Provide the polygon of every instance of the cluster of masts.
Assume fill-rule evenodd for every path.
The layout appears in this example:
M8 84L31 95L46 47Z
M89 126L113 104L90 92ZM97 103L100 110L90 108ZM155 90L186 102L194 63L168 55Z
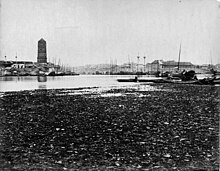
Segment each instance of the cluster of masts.
M56 58L53 58L52 62L54 65L58 65L59 66L62 71L69 71L74 72L74 67L68 66L70 65L64 65L63 62L62 64L60 59L58 60L58 64L56 62ZM17 58L18 60L17 52L15 58L17 64ZM5 54L4 59L5 57L5 61L7 61L7 57ZM50 58L48 62L51 63L50 60Z
M140 66L144 66L141 68L143 68L143 72L146 72L146 56L143 56L143 63L140 62L141 58L142 59L138 53L137 59L137 62L135 63L132 62L128 54L128 68L130 68L130 70L133 70L129 72L134 72L133 68L134 69L135 67L135 72L139 72L140 68ZM113 62L112 58L110 61L110 72L113 72L111 73L116 72L117 74L117 69L119 68L116 68L120 66L118 65L117 64L117 59L113 60L115 61Z
M140 56L138 54L137 59L137 72L139 72L139 65L142 65L138 63L141 61L140 60ZM144 67L144 73L146 69L146 62L145 64L146 56L143 57L144 61L144 65L143 63Z
M54 65L58 65L60 68L60 70L65 72L68 71L74 72L75 68L74 70L74 67L69 66L71 65L66 65L61 62L60 57L58 60L58 64L57 62L56 64L57 60L56 58L52 58L52 62ZM49 58L49 62L50 64L50 60Z

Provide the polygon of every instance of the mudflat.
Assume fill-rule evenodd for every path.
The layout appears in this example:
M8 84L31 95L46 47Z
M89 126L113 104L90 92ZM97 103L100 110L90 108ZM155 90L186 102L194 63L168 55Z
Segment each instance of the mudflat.
M196 170L200 169L207 170L218 170L219 164L219 108L220 96L219 98L220 87L209 86L157 84L158 85L152 85L152 89L145 88L145 85L140 85L129 88L111 89L103 91L77 89L41 90L10 92L1 93L0 103L0 168L7 170L151 170Z

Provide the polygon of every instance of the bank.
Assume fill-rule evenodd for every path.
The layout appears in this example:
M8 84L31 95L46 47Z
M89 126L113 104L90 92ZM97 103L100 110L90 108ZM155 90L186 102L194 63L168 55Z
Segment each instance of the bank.
M1 161L1 167L5 169L28 170L72 170L70 169L87 170L91 169L98 170L129 170L148 169L177 170L192 169L218 170L219 153L218 149L219 139L219 111L218 107L219 103L219 87L210 86L157 84L152 86L152 89L145 89L145 85L139 85L128 88L113 89L102 91L88 91L68 89L50 90L40 90L13 92L2 93L0 98L1 104L0 108L1 112L0 120L1 130L0 132L2 139L0 147Z

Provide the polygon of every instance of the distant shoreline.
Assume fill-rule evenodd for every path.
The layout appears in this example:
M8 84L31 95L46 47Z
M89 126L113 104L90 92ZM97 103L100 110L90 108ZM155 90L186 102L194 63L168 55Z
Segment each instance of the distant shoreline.
M31 76L35 77L40 76L45 77L43 76L47 77L46 76L50 77L57 76L77 76L81 74L64 74L60 75L62 74L58 74L56 75L1 75L0 77L13 77L11 76L16 77L20 77L18 76L22 77Z

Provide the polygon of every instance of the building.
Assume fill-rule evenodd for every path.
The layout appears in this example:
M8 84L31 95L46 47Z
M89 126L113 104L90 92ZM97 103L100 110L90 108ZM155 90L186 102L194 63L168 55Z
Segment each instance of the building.
M178 66L180 71L187 70L194 70L195 68L195 66L190 62L179 62L179 63L173 60L171 61L169 61L163 62L162 67L163 69L161 70L166 71L174 71L178 69Z
M151 71L158 72L158 71L162 71L164 61L162 60L154 60L151 64Z
M38 43L38 50L37 63L47 63L47 57L46 46L46 42L43 38L39 40Z
M12 61L13 63L11 67L18 69L31 68L34 66L33 62L29 61Z
M14 68L19 69L32 68L34 65L34 63L30 61L0 61L0 67L5 68Z
M1 69L2 68L10 67L14 64L13 63L12 61L2 61L1 59L0 64Z
M154 61L150 64L150 71L155 72L159 71L162 72L167 72L165 71L172 72L178 70L178 66L180 71L187 70L187 71L190 70L195 70L196 66L194 65L190 62L179 62L179 63L173 60L171 61L156 60Z

